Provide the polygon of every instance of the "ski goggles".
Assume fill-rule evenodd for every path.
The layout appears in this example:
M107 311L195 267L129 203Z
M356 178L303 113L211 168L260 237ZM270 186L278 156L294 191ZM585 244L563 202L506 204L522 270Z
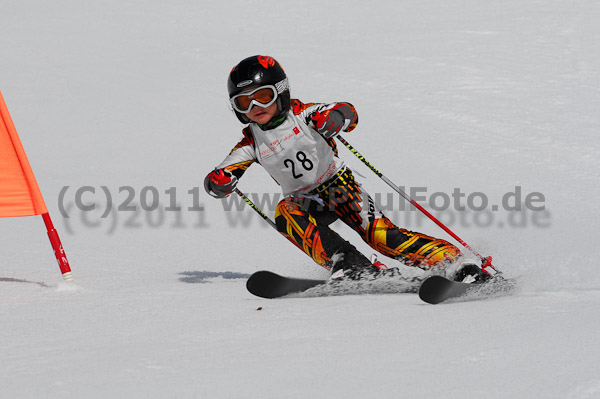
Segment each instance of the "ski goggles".
M253 106L257 105L263 108L267 108L277 100L278 94L289 88L287 81L287 79L277 83L277 85L271 85L261 86L234 96L229 99L234 110L240 113L245 114L249 113Z

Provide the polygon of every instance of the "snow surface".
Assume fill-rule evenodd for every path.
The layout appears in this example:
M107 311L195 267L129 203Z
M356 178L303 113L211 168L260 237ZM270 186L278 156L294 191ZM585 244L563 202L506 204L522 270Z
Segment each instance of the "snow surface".
M228 2L110 0L99 2L22 0L3 2L0 17L0 86L70 260L77 283L62 283L40 217L0 219L0 398L200 397L205 398L415 398L599 398L598 374L600 311L599 235L600 63L600 3L593 1L379 1ZM327 274L275 233L248 208L229 212L200 188L196 197L204 212L192 211L193 190L241 137L239 123L228 110L225 83L229 69L244 57L260 53L276 56L289 74L293 95L305 101L350 101L359 109L360 125L346 138L385 175L404 187L427 187L428 193L485 192L492 206L518 185L524 194L542 192L546 211L451 212L443 216L455 231L481 253L494 255L496 266L522 283L514 296L433 306L424 304L413 294L262 300L245 291L245 277L261 268L288 275L322 277ZM101 219L107 200L101 186L112 194L115 208L133 190L138 211L143 187L156 187L163 208L170 203L165 191L174 186L182 212L113 211ZM277 193L277 187L261 168L254 165L239 184L248 193ZM364 188L383 197L392 191L341 147L340 154L363 175ZM445 238L440 228L423 219L418 225L413 212L392 211L390 216L410 228ZM84 202L99 205L94 212L81 212L73 205L77 188L94 186L96 193L84 193ZM339 224L336 229L369 254L356 235ZM62 203L71 217L62 217L58 197L67 185Z

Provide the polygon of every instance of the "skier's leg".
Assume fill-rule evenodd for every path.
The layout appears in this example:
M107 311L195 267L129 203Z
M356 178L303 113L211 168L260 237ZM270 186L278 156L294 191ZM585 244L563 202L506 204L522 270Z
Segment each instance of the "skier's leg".
M285 198L277 206L275 218L277 230L320 265L333 271L343 268L370 266L371 262L351 244L338 235L335 231L331 230L326 223L319 223L321 212L323 217L328 219L327 210L316 210L315 204L303 199Z
M459 260L462 255L461 251L455 246L446 241L415 232L399 228L384 216L368 223L363 238L370 245L381 253L393 258L400 260L407 265L428 269L434 267L444 269L446 276L455 280L469 282L486 280L491 276L482 270L481 266L471 261Z
M422 233L414 232L395 226L386 216L383 215L368 222L364 230L360 229L361 237L372 247L382 254L401 261L408 266L414 266L422 268L439 267L444 267L457 261L461 253L457 247L446 241L429 236Z
M449 242L420 233L397 227L377 208L368 193L364 192L351 173L347 171L336 181L334 186L329 188L327 196L330 206L345 223L358 232L362 239L374 249L384 255L401 261L407 265L427 268L447 265L456 261L461 254L460 250Z

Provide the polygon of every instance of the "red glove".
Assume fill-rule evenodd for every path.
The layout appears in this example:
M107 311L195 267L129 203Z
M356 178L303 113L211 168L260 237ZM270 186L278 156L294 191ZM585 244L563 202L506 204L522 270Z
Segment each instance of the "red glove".
M344 126L345 120L344 115L339 111L333 109L320 112L316 111L311 115L314 128L318 132L326 138L332 138L336 136Z
M238 181L237 177L235 176L228 170L223 168L224 169L216 169L207 175L204 181L204 187L208 194L216 198L224 198L229 196L234 191Z

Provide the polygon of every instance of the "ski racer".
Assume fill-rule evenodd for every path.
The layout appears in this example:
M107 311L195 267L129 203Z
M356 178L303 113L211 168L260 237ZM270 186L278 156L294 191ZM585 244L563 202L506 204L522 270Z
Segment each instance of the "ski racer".
M406 265L425 269L442 268L457 262L461 255L460 250L447 241L397 227L376 207L372 198L358 183L349 167L339 157L334 137L342 132L351 132L358 124L358 115L353 105L347 102L319 103L304 103L297 99L291 99L288 79L282 67L274 58L267 56L252 56L241 61L230 72L227 84L230 102L236 116L244 124L243 137L219 165L205 177L204 184L206 191L215 198L225 198L234 192L237 183L247 169L254 163L259 163L281 187L284 197L277 205L275 215L277 230L320 265L330 270L333 276L345 275L350 278L359 278L365 273L384 273L387 268L380 262L373 263L350 243L330 228L330 224L339 219L354 230L368 245L381 254L400 261ZM478 281L486 276L477 265L467 264L454 278L461 280L468 274Z

